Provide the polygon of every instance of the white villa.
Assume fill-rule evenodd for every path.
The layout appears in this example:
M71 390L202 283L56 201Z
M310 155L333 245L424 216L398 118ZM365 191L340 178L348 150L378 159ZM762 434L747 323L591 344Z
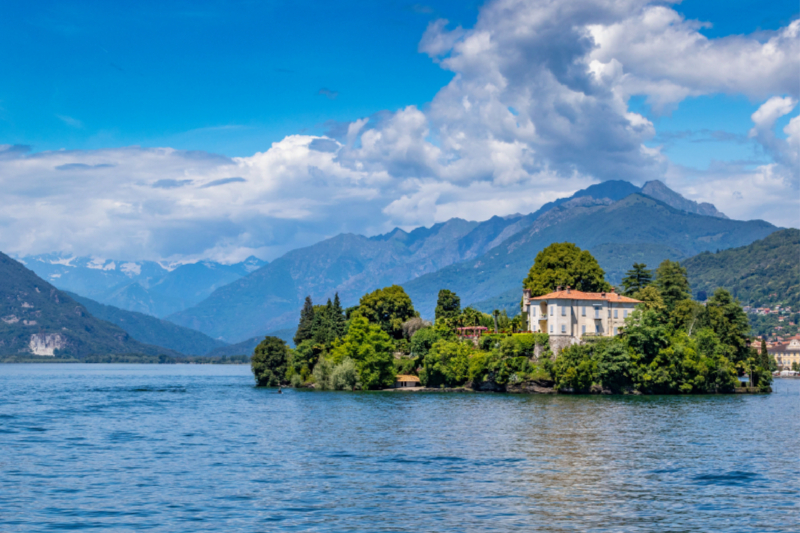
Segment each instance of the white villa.
M556 291L542 296L531 298L529 289L523 290L523 301L524 309L527 313L531 331L548 333L552 336L561 336L570 337L578 341L585 335L598 336L614 336L618 334L626 319L640 301L613 292L590 293L573 290L568 286L564 289L558 287Z

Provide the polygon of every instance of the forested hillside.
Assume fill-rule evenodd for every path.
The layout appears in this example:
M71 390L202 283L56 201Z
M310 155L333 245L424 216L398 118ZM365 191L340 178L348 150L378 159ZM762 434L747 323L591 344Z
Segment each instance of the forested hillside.
M524 278L537 253L549 244L556 242L571 242L594 253L598 249L598 261L607 273L617 273L608 277L612 283L619 282L618 276L637 261L656 266L664 259L673 259L691 256L705 250L723 249L748 244L773 232L777 228L764 221L738 221L712 216L698 215L675 209L661 202L640 194L633 194L608 206L596 206L562 222L539 230L535 224L476 260L459 263L403 284L423 317L432 317L437 292L441 287L455 291L466 305L481 302L477 307L486 310L486 302L499 309L518 306L521 295L520 279Z
M706 252L685 260L683 264L687 269L695 297L701 292L710 296L716 288L721 287L729 291L744 304L758 307L780 305L788 305L795 309L800 308L800 229L786 229L777 231L763 239L742 247L718 251L717 253Z
M95 354L135 354L181 356L174 351L138 342L117 326L94 317L80 304L39 277L20 263L0 252L0 355L16 355L23 354L69 356L79 358Z
M105 305L72 293L67 293L77 302L82 305L95 317L115 325L127 332L132 338L140 342L164 347L188 355L205 355L215 349L228 346L226 343L213 339L202 333L146 314L125 310L112 306Z

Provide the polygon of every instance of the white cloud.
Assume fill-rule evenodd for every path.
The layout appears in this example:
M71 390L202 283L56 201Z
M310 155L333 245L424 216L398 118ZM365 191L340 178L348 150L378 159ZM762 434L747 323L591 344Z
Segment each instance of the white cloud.
M413 106L352 121L339 139L294 134L249 157L231 158L199 152L134 147L27 154L24 149L0 145L1 250L20 254L56 251L125 259L184 260L189 257L237 261L253 253L271 259L286 251L344 231L368 233L437 222L456 216L473 220L534 210L544 203L603 179L662 180L693 199L713 202L728 215L741 218L759 217L790 226L797 199L800 120L792 117L779 137L774 130L779 120L794 110L799 96L796 75L800 71L799 20L775 32L711 39L700 34L701 22L686 20L662 2L639 0L496 0L483 7L474 28L447 30L446 20L431 22L418 47L454 75L426 107ZM628 108L628 98L639 94L664 111L687 97L715 93L741 94L765 103L753 116L752 139L773 162L759 166L717 163L705 173L676 166L658 149L645 146L656 134L654 123Z

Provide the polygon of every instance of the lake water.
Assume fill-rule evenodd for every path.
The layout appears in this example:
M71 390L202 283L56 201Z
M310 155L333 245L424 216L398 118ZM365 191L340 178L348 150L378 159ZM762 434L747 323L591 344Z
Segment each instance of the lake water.
M593 397L415 393L353 393L255 389L248 366L51 365L0 365L0 532L81 530L106 531L619 531L800 531L800 380L777 380L772 395L685 397Z

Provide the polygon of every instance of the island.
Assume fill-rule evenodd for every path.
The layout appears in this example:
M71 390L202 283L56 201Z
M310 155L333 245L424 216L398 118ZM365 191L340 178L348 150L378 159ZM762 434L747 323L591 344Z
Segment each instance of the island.
M770 392L775 362L766 349L758 349L750 335L750 324L741 304L723 289L717 289L703 303L692 299L687 271L678 263L666 259L653 271L635 262L618 287L611 286L594 256L571 243L554 243L539 252L521 285L519 314L511 318L506 311L485 313L471 307L462 308L458 295L447 289L440 289L433 322L422 319L402 287L393 285L362 296L358 305L344 309L337 294L324 305L314 305L310 297L306 298L292 348L278 337L266 337L256 348L250 362L257 386L308 388L319 390L471 391L523 393L614 394L701 394Z

